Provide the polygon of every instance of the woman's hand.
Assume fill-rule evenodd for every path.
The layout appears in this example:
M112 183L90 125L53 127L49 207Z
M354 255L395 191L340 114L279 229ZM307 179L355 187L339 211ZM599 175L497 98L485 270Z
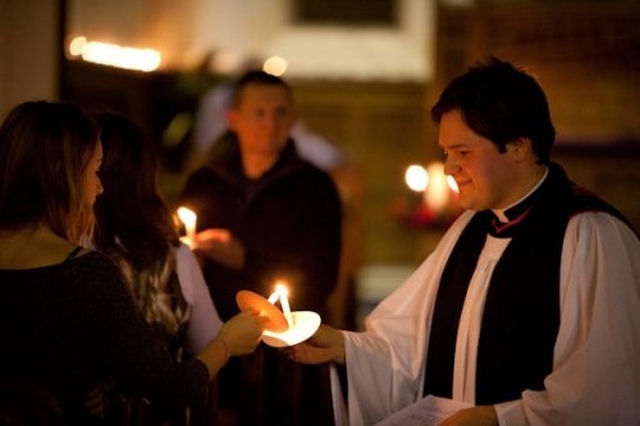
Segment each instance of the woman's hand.
M253 352L258 344L268 320L267 316L261 316L258 311L250 309L233 317L223 325L218 334L196 357L202 361L207 367L210 379L215 377L220 369L224 366L231 356L244 355Z
M259 342L265 327L269 320L266 316L260 316L257 311L251 309L240 313L233 317L223 325L218 335L215 340L222 342L229 352L230 356L244 355L254 351Z

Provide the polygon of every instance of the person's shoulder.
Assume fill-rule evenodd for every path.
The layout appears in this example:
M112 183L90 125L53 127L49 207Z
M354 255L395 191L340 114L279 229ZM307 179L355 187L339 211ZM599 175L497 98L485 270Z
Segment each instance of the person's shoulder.
M300 173L303 173L312 179L315 179L319 181L325 181L327 180L332 181L330 174L326 171L320 168L307 160L300 158Z
M121 270L114 260L109 256L96 250L90 249L84 249L78 256L67 262L69 268L75 272L75 274L81 278L90 277L93 279L89 280L94 283L106 280L119 280L122 276Z
M99 264L108 265L115 265L111 257L104 253L93 248L83 248L72 260L78 260L84 263L89 263L95 265L101 265Z
M309 185L313 185L322 188L326 188L333 189L337 190L334 180L331 176L327 171L323 170L309 162L305 160L301 160L300 173L304 180L305 184Z
M623 216L614 213L606 210L600 210L594 209L586 210L576 211L571 217L569 223L568 230L578 236L584 237L587 235L598 235L602 236L606 235L615 236L625 235L634 236L636 240L640 241L640 234L634 225Z
M290 133L294 141L297 150L300 157L307 160L316 166L324 170L330 170L340 165L346 160L343 152L335 145L320 135L312 132L307 129L302 120L298 120L292 129Z
M603 216L613 218L629 227L638 236L638 231L628 218L615 207L611 204L597 196L595 193L583 187L575 186L573 190L570 208L570 218L574 218L581 215L581 218L593 218L597 216ZM599 213L602 215L593 215Z

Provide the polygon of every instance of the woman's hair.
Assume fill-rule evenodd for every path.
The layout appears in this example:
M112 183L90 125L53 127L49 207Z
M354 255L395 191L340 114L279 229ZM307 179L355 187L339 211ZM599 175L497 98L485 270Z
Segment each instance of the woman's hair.
M98 130L96 125L77 105L65 103L35 101L18 104L6 117L0 128L0 228L13 229L45 223L59 236L79 244L92 233L95 219L92 206L85 204L85 172L98 144Z
M104 190L95 207L97 222L95 237L96 248L117 257L123 257L137 270L154 269L159 260L164 261L170 245L178 245L178 235L173 216L157 187L157 179L158 163L155 148L148 140L139 126L121 114L113 112L102 112L95 117L101 132L103 151L103 160L100 175Z
M97 223L94 238L95 247L113 258L121 268L129 284L138 305L144 317L175 359L179 360L186 326L191 314L190 306L184 297L177 275L176 251L171 247L178 247L179 239L172 213L160 194L156 180L158 164L155 150L140 127L123 115L113 112L103 112L95 117L100 128L103 148L103 160L100 175L105 190L95 205Z
M555 133L546 96L535 78L516 66L495 57L490 57L454 80L446 87L436 104L431 108L431 114L435 123L439 124L443 115L453 110L459 110L466 125L476 133L496 144L500 152L505 152L506 144L520 137L529 138L540 163L548 163L555 138Z

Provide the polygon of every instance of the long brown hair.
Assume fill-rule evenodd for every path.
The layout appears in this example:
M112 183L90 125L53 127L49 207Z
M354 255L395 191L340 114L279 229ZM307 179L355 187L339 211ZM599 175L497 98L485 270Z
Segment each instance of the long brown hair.
M169 246L178 244L178 236L172 213L158 190L157 183L158 160L155 149L139 126L126 117L116 112L103 112L94 116L100 128L103 147L103 159L100 176L104 187L104 192L96 202L97 228L95 234L95 244L98 249L116 256L126 258L137 270L154 269L159 258L165 260Z
M8 115L0 128L0 229L14 229L46 223L55 234L78 244L91 235L95 221L93 209L85 203L84 175L98 142L98 129L94 122L76 105L68 103L33 101L17 105Z
M96 248L112 257L120 266L128 281L137 303L146 320L175 359L179 360L187 323L191 314L191 309L183 294L177 274L176 246L180 243L172 214L160 193L156 182L158 165L157 156L153 146L138 125L121 114L113 112L103 112L95 117L100 128L103 147L103 161L100 174L105 191L95 204L97 222L94 240Z

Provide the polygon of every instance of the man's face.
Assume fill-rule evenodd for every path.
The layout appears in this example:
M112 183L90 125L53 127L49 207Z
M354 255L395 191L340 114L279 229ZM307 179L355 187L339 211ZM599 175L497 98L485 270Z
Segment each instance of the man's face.
M228 111L228 119L230 128L237 134L242 151L246 154L265 156L277 156L286 143L291 128L295 119L295 115L290 95L286 88L277 85L247 84L241 93L238 106Z
M497 146L489 140L473 132L463 121L459 110L453 110L443 115L440 125L439 143L446 154L445 173L452 176L455 180L459 189L459 203L463 208L479 211L489 209L498 209L507 207L517 201L522 195L515 154L511 143L507 144L507 149L506 153L500 153Z

